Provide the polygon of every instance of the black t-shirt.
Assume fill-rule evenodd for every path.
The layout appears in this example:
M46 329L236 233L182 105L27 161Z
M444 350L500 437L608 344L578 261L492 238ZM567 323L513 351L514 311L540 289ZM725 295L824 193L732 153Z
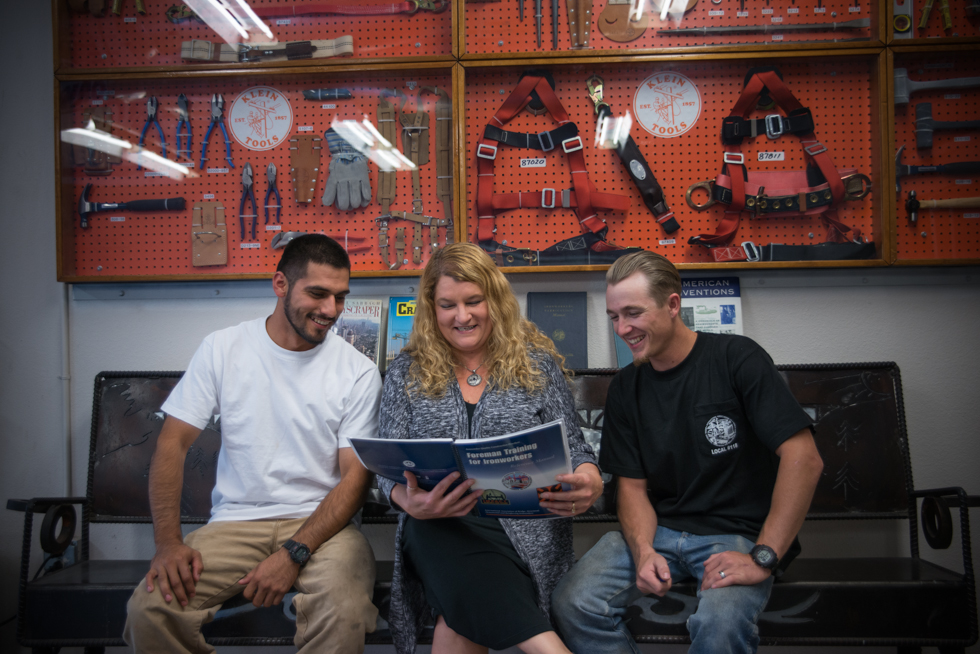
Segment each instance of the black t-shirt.
M797 402L767 353L752 340L741 336L699 333L692 351L675 369L657 373L650 364L625 367L611 382L607 397L600 453L601 470L623 477L646 478L659 525L700 535L738 534L755 541L769 512L778 464L774 451L790 437L813 423Z

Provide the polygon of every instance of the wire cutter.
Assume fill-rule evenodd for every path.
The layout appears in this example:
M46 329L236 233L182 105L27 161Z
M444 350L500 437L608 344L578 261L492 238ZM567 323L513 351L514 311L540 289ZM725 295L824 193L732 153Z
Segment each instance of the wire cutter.
M243 242L245 239L245 218L251 218L251 237L252 241L256 241L257 205L253 188L253 170L250 163L246 163L243 169L242 177L243 187L243 191L240 203L239 211L241 232ZM252 214L244 214L246 198L251 199L252 209Z
M206 160L206 154L208 142L212 131L215 125L219 125L224 137L226 148L226 158L231 168L235 167L231 157L231 144L223 120L223 110L224 102L223 97L219 94L213 94L211 102L211 121L202 144L202 152L200 168L204 169L204 163Z
M178 158L183 155L186 159L191 160L192 140L191 127L188 118L188 102L185 94L179 94L177 103L178 105L177 112L178 120L176 132L177 154ZM182 137L186 140L186 147L182 148ZM182 127L186 128L186 134L181 132Z
M147 119L142 129L138 144L141 148L143 147L145 135L150 125L154 124L160 137L163 158L166 158L166 144L163 131L157 119L158 99L154 96L148 99L147 104ZM141 165L138 165L138 170L141 170Z
M267 169L267 173L268 187L264 202L265 220L265 224L269 224L269 208L276 208L276 224L280 223L281 205L281 197L276 185L276 175L277 171L274 164L270 163ZM277 203L273 205L269 204L270 195L274 195Z

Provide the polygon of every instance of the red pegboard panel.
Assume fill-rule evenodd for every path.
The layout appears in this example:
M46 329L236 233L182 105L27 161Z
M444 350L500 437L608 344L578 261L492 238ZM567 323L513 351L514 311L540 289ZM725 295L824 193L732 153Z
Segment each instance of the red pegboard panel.
M598 213L609 225L608 239L616 244L658 251L679 263L711 263L713 259L705 247L687 244L692 235L713 232L723 212L721 204L699 213L688 207L684 198L690 184L716 178L722 166L721 124L740 95L745 74L754 63L750 60L573 66L552 69L557 85L557 95L579 130L585 144L587 171L598 190L630 196L632 203L629 213ZM631 133L662 186L668 203L676 215L682 229L669 236L656 224L614 152L595 148L595 112L586 92L586 79L595 72L605 81L605 98L617 116L633 110L634 93L642 82L656 73L681 73L697 85L702 101L701 116L690 131L677 138L656 138L634 123ZM880 188L880 164L875 162L872 111L874 57L848 57L758 61L755 65L774 64L779 67L790 90L804 106L811 107L816 123L816 134L827 147L837 168L852 168L872 178L875 190ZM476 239L476 145L486 125L518 81L520 68L467 70L466 81L467 230L470 240ZM498 214L496 240L513 246L540 249L581 233L572 209L528 209ZM501 146L497 155L495 192L539 192L543 188L567 189L571 184L565 155L559 148L545 155L547 168L519 169L519 159L541 156L539 152ZM825 229L817 217L753 218L744 212L735 242L813 244L826 241ZM791 170L805 167L800 142L789 134L774 142L763 136L743 143L742 151L751 170ZM843 223L862 230L868 240L880 241L871 195L862 200L845 203L837 215ZM557 125L549 115L535 117L524 111L504 128L510 131L535 133L552 129ZM758 163L758 151L784 151L785 162Z
M166 11L174 2L146 1L147 15L138 15L132 0L124 0L122 15L116 16L107 9L102 17L94 17L87 13L62 13L68 20L68 37L62 66L78 69L95 69L157 66L196 65L180 58L181 42L196 39L221 42L221 38L203 22L191 20L175 24L166 19ZM354 40L354 58L425 57L452 55L452 5L439 13L420 11L413 15L351 17L347 16L297 16L286 19L265 19L274 36L280 42L328 39L350 34ZM250 0L251 7L280 6L300 7L318 3L307 0ZM315 60L323 63L350 61L350 57Z
M722 0L717 4L709 0L697 0L693 8L680 16L661 21L659 4L647 2L645 10L650 14L647 27L636 39L622 43L607 38L602 32L603 12L609 7L608 0L595 0L592 11L592 27L589 43L590 50L632 51L643 49L751 44L806 42L842 43L857 40L869 41L876 35L877 3L869 0ZM535 0L524 0L524 21L519 21L519 0L505 0L499 3L465 3L465 52L469 55L500 53L532 53L553 51L553 34L552 3L542 0L542 44L538 47L535 18ZM657 31L678 28L707 28L767 25L771 31L765 34L732 33L713 35L659 35ZM867 18L870 27L835 31L778 31L779 25L843 22ZM568 51L572 45L566 1L558 3L558 51ZM614 11L624 6L613 3Z
M896 197L898 259L904 260L980 259L980 207L958 209L920 210L916 224L911 222L906 207L909 191L915 190L919 201L974 197L980 199L980 171L969 174L925 174L903 177L901 181L901 192ZM916 104L931 103L933 121L975 121L980 119L980 88L947 90L931 89L916 91L909 96L909 103L895 106L895 147L905 146L901 161L902 165L927 166L963 162L980 162L980 129L963 129L934 131L932 148L916 148ZM980 67L975 56L963 51L927 54L895 54L894 68L906 68L910 80L925 81L967 77L980 77Z
M967 9L968 2L953 0L948 1L951 24L949 29L945 29L941 8L941 0L935 0L924 25L920 30L919 25L923 16L923 10L926 6L928 0L894 0L893 39L895 45L909 44L911 39L954 37L980 37L980 15L969 16ZM900 31L895 26L903 28L907 24L902 16L911 13L911 19L907 29Z
M210 99L215 92L225 97L225 121L237 96L253 86L273 86L289 100L294 118L290 134L311 133L322 136L334 117L360 121L366 116L377 125L376 110L381 89L396 88L410 97L406 109L413 109L419 86L436 86L452 94L450 69L400 77L377 77L362 73L359 82L311 76L282 78L232 78L70 83L62 83L62 111L64 127L79 126L83 110L99 102L114 113L113 135L136 144L146 118L147 96L158 97L158 118L164 132L169 159L175 159L176 99L182 93L187 95L193 135L194 172L200 176L177 181L137 171L135 163L123 161L108 177L87 176L81 167L70 168L63 155L63 179L71 193L62 195L62 221L70 224L69 241L62 247L71 249L74 263L63 272L69 278L266 274L273 272L282 251L270 249L271 240L278 231L324 232L333 235L350 235L349 245L369 245L368 252L352 254L353 271L387 271L380 258L378 240L377 166L369 164L372 198L368 207L344 212L321 204L330 158L325 139L322 144L319 174L312 204L298 204L293 197L288 142L262 152L248 150L231 136L234 167L226 174L199 170L202 142L210 121ZM225 208L229 250L227 266L193 267L191 260L191 227L193 203L214 200L221 202ZM87 199L93 202L123 202L138 199L184 197L187 203L186 211L149 213L110 211L93 214L90 229L80 229L77 207L86 183L94 184ZM242 194L242 168L249 161L254 171L254 191L259 209L257 232L259 249L241 249L243 240L239 224L239 204ZM430 162L421 168L423 208L427 215L443 218L443 206L436 194L435 137L430 138ZM277 185L282 197L281 228L273 224L266 230L263 205L267 189L266 168L271 161L278 168ZM409 171L399 171L393 210L412 210L412 177ZM300 91L313 88L348 88L354 99L331 101L307 101ZM208 140L208 167L226 166L224 138L217 126ZM423 228L423 264L415 265L410 257L401 270L421 269L429 257L429 229ZM159 153L159 138L153 126L147 131L146 148ZM395 227L405 227L410 242L414 223L391 220L389 238L393 243ZM434 95L423 95L423 107L435 124ZM439 243L444 243L445 228L438 228ZM249 222L245 242L252 242Z

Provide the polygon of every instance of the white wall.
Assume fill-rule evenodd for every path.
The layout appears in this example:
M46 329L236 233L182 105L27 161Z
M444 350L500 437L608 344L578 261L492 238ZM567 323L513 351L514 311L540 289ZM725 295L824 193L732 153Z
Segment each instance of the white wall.
M50 8L47 2L4 3L9 34L0 44L0 62L4 64L0 124L5 128L0 170L1 217L6 247L0 262L3 284L0 296L0 499L84 492L92 381L99 370L182 370L200 341L209 331L270 312L274 303L262 284L241 284L244 293L223 293L208 299L187 299L201 292L187 285L120 286L128 294L118 299L69 299L66 318L62 317L64 287L55 281L53 96L50 62ZM977 327L980 322L980 269L934 270L930 269L754 272L741 275L747 334L759 341L779 363L895 360L902 369L914 475L918 487L958 485L980 495L980 442L975 411L980 395ZM868 524L807 524L802 537L806 553L832 556L859 553L900 554L908 550L906 525ZM522 303L529 290L588 290L590 366L614 365L612 338L604 315L602 275L595 273L513 276L512 281ZM22 515L2 510L0 520L0 621L15 613ZM93 530L94 557L150 557L152 544L147 526L98 527ZM354 293L389 295L408 293L412 280L354 281ZM380 559L391 557L391 529L371 526L367 530ZM575 549L582 552L601 534L601 527L579 529ZM12 623L0 628L0 651L15 651ZM70 364L70 412L62 388L62 361ZM949 566L958 565L955 551L930 557ZM70 356L63 360L62 328L68 328ZM66 448L63 420L69 423L73 447ZM74 298L91 295L86 288L75 288ZM66 486L69 454L73 483Z

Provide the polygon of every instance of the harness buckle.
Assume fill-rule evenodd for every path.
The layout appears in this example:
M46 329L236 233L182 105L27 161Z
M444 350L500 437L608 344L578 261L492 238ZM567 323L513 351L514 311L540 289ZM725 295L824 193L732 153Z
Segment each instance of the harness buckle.
M723 163L728 164L744 165L744 155L741 153L733 153L725 152L723 156Z
M741 246L746 256L746 262L756 262L761 260L761 249L753 242L749 241L741 242Z
M827 151L827 148L823 144L818 142L813 145L804 147L804 150L808 155L813 156L820 154Z
M556 190L553 188L546 188L541 190L541 206L544 208L555 208ZM550 200L550 205L546 199L546 194L550 192L551 195Z
M781 115L777 114L770 114L765 117L765 122L766 134L769 139L774 140L778 138L784 134L786 125Z
M571 138L563 140L561 144L563 149L565 153L570 153L576 151L582 150L584 146L582 140L580 136L576 136ZM570 146L570 144L578 144L576 145Z
M477 157L491 160L495 160L497 153L497 147L492 145L484 144L479 144L477 151ZM489 154L484 153L485 149Z
M551 133L547 131L536 134L537 135L542 152L549 152L555 148L554 142L551 136ZM547 140L547 146L546 148L545 140Z

